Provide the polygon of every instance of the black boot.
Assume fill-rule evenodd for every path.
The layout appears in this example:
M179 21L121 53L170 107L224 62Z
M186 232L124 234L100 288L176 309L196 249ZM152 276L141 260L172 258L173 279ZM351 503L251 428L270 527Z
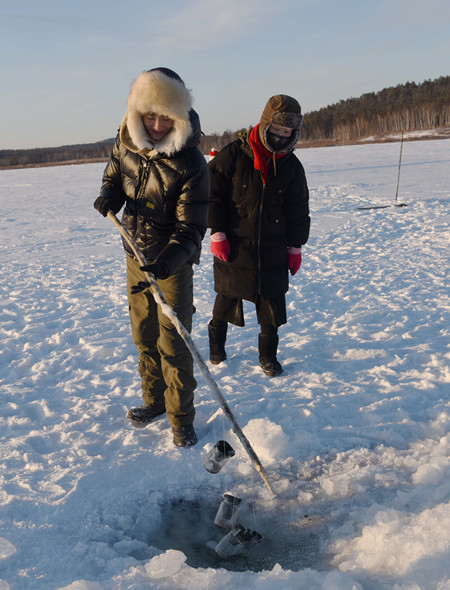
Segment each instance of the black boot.
M276 357L279 338L277 334L259 334L258 340L259 358L260 365L266 375L270 377L274 377L280 375L283 371L281 364L278 362Z
M127 414L127 418L132 422L133 426L140 428L142 428L153 422L156 418L164 414L166 410L164 402L157 403L156 401L152 403L143 405L143 406L130 409Z
M195 445L198 441L193 425L187 425L185 426L181 426L177 428L172 428L173 434L173 441L176 446L181 447L187 447Z
M220 326L218 327L213 325L210 321L208 325L208 329L210 352L210 360L212 364L219 364L227 358L225 347L226 338L228 325Z

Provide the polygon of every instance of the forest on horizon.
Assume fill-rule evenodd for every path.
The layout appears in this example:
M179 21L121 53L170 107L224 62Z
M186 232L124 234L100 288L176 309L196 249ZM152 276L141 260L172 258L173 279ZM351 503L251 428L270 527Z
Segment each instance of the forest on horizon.
M433 80L427 80L421 83L409 82L375 92L366 93L357 98L350 98L317 110L305 114L298 148L305 143L311 144L328 142L333 143L352 143L366 137L394 132L422 130L431 130L450 126L450 76L443 76ZM38 148L22 150L0 150L0 169L5 168L62 163L66 162L107 161L115 138L94 143L70 145L50 148ZM210 134L202 137L200 147L205 156L213 147L220 149L235 139L241 130L227 130L221 134Z
M366 93L357 98L350 98L317 110L305 114L298 147L305 143L311 144L327 142L332 143L353 143L365 137L381 135L394 132L402 132L421 130L431 130L450 126L450 75L432 81L428 79L422 83L409 82L375 92ZM205 153L212 147L220 149L235 138L238 132L228 131L221 135L211 135L203 138L203 143L208 149Z

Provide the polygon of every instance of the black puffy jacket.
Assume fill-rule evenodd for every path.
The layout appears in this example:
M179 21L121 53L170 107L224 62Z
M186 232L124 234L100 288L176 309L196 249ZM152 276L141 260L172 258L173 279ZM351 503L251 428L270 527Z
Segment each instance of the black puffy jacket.
M238 139L222 149L210 163L211 185L208 225L213 233L219 231L226 233L231 249L229 263L214 258L215 291L228 297L256 301L258 294L270 299L285 294L289 288L288 269L288 246L300 247L307 242L310 228L309 205L309 194L303 166L293 152L276 161L276 175L272 163L265 186L262 181L260 172L254 168L253 152L248 140L249 130Z
M118 134L110 159L105 169L100 196L110 198L114 204L113 208L116 212L125 204L122 222L149 262L157 259L165 262L171 275L185 262L198 263L200 258L201 242L205 234L209 193L209 177L208 168L204 157L198 148L200 133L198 117L195 111L191 111L190 116L194 131L183 149L171 156L154 150L140 151L132 150L123 140L124 132ZM124 246L127 254L134 256L128 245L124 240Z

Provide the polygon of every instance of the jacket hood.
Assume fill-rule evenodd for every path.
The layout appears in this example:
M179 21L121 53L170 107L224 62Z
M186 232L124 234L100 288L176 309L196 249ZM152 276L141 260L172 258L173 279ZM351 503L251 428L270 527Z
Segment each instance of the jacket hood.
M128 100L127 110L123 119L120 132L120 137L124 144L133 151L151 150L153 149L171 156L186 146L187 142L193 131L192 120L192 98L191 93L179 76L174 72L165 68L155 68L157 69L142 72L132 84ZM159 142L155 144L151 141L143 123L142 116L149 112L169 117L174 120L173 129Z
M259 128L260 138L264 146L271 151L275 151L270 145L267 138L267 132L270 126L274 125L293 129L291 140L287 146L284 146L282 150L277 151L277 153L285 153L294 149L300 135L300 130L303 120L300 105L296 99L289 96L280 94L271 97L267 102L260 120L260 126Z

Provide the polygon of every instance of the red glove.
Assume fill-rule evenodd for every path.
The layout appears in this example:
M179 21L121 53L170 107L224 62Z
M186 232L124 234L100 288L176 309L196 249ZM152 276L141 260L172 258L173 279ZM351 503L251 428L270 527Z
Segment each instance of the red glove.
M288 267L290 272L293 277L299 269L301 265L302 260L302 256L301 249L299 248L290 247L288 254Z
M217 232L211 235L211 240L210 249L214 256L223 261L228 263L230 251L230 245L225 233L221 232Z

